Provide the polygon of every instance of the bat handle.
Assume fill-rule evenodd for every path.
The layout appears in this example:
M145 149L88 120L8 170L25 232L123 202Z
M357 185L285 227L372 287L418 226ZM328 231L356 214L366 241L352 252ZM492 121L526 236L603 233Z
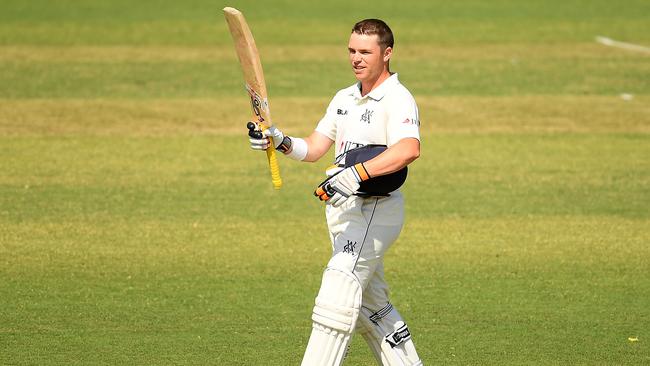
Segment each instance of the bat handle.
M280 176L280 172L276 151L273 147L269 147L266 151L270 170L271 172L272 182L275 189L278 190L282 187L282 180Z
M267 157L273 185L276 190L280 189L282 185L282 180L280 174L280 170L278 161L276 151L273 146L266 149ZM261 135L261 132L258 132L254 129L259 126L260 130L264 130L268 128L267 126L261 123L257 126L254 123L250 122L247 126L249 129L249 134L251 137L253 133L257 133Z

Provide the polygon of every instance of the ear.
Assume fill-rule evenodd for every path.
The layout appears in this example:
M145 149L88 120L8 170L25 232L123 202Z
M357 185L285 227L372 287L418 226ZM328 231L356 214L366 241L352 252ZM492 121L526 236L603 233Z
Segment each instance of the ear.
M388 47L384 50L383 57L384 62L388 62L390 59L392 55L392 47Z

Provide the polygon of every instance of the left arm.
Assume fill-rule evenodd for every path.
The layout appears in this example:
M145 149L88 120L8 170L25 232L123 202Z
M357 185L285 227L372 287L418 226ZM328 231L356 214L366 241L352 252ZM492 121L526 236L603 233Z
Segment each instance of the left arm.
M334 175L317 187L314 194L324 201L327 201L334 206L339 206L359 189L361 182L373 177L389 174L398 171L418 158L420 154L420 143L418 139L409 137L400 140L389 148L374 158L363 163L359 163L344 169L339 173Z
M417 159L420 155L420 141L415 138L403 138L379 155L363 164L370 177L385 175L395 172L401 169Z

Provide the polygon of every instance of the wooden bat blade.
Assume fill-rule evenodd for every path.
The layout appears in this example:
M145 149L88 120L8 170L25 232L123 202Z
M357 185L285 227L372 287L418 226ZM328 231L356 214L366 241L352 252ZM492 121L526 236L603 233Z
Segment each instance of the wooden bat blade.
M245 81L248 87L256 92L263 98L267 99L267 90L259 54L254 38L246 21L242 13L236 9L227 6L224 10L225 17L228 24L243 73Z
M265 81L258 50L249 27L242 13L236 9L231 7L226 7L223 10L233 40L245 81L247 91L249 95L254 118L260 125L262 129L266 129L272 125ZM277 189L281 188L282 183L275 149L271 146L266 152L272 178L273 185Z

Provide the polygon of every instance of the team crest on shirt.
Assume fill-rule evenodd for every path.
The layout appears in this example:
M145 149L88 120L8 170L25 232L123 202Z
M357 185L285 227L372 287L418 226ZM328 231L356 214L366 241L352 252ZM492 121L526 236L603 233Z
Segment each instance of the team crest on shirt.
M345 246L344 244L343 252L345 253L354 255L357 243L357 242L349 240L347 240L347 244Z
M362 115L360 119L361 122L365 122L369 124L370 124L370 119L372 116L374 112L374 111L367 109L366 109L364 113Z

